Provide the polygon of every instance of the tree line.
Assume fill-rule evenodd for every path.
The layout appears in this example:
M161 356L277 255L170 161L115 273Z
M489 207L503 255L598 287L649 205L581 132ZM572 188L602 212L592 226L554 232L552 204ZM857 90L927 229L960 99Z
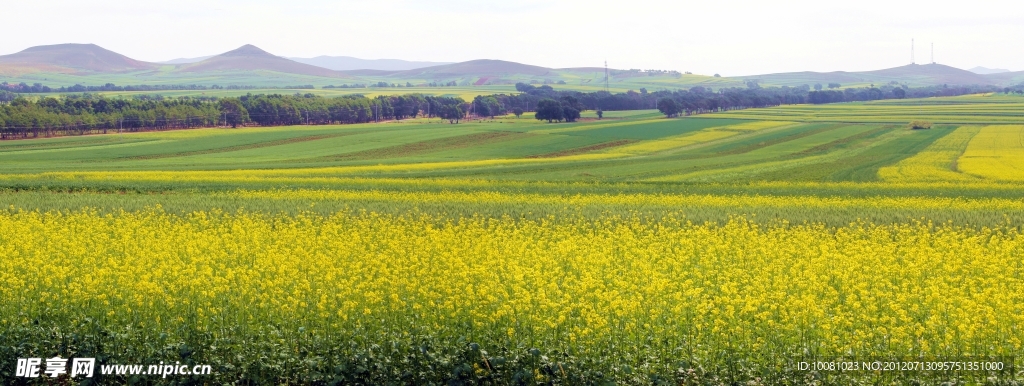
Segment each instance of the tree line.
M416 94L370 98L358 95L326 98L309 93L292 95L266 94L250 95L225 98L197 97L159 98L144 96L129 98L109 98L93 94L75 94L31 100L23 97L14 98L7 102L0 102L0 139L28 138L128 131L166 130L204 127L253 125L268 126L310 124L344 124L413 118L419 116L438 117L456 123L464 117L470 105L460 98L427 96Z
M1004 91L993 87L934 87L916 88L888 85L881 87L849 88L841 90L811 90L811 86L763 88L751 81L747 86L713 90L699 86L684 90L649 92L645 89L620 93L557 90L547 85L538 86L522 83L515 85L519 93L478 96L469 103L460 98L409 94L369 98L359 95L326 98L309 93L289 95L263 94L224 98L204 97L165 98L161 96L140 95L130 98L111 98L87 93L47 97L31 100L0 89L0 138L6 139L126 131L161 130L203 127L256 125L265 126L311 124L348 124L421 117L440 118L456 124L467 116L490 117L511 114L519 116L528 111L534 112L537 119L553 122L578 120L584 110L597 110L599 118L603 111L657 109L668 116L689 115L738 109L767 107L788 104L846 102L910 97L945 96Z
M915 98L940 97L955 96L988 92L997 92L1002 90L994 86L957 86L951 87L947 85L911 88L897 85L888 85L879 87L849 88L841 90L819 90L807 92L807 103L818 104L894 99Z

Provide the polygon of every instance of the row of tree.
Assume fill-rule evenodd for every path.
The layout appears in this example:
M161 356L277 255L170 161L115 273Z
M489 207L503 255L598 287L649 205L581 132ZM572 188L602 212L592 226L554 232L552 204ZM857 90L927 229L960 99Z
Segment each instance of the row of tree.
M937 86L913 88L898 86L884 86L880 87L852 88L841 90L832 90L810 91L807 96L807 103L818 104L891 99L918 98L954 96L986 92L997 92L1001 89L991 86L961 86L957 87Z
M443 118L455 124L464 117L470 105L460 98L426 96L418 94L369 98L361 96L347 96L327 99L308 93L304 95L247 95L236 98L182 97L176 98L108 98L92 94L66 95L59 98L49 97L33 100L18 98L0 104L0 139L104 133L114 130L123 131L164 130L203 127L253 125L268 126L310 124L343 124L412 118L422 115Z
M460 98L408 94L367 98L360 95L325 98L310 93L289 95L272 94L248 95L235 98L191 97L168 98L144 96L129 98L108 98L92 94L74 94L31 100L0 90L0 138L17 138L94 133L114 130L137 131L219 126L261 125L266 126L309 124L343 124L414 118L419 116L436 117L456 123L468 116L493 117L510 113L520 116L527 111L533 111L538 120L575 122L585 110L609 111L657 108L668 116L689 115L728 110L806 103L830 103L911 97L948 96L1005 90L981 87L940 87L912 88L891 86L812 91L810 86L763 88L752 82L745 88L725 88L714 90L698 87L685 90L649 92L645 89L623 93L565 91L522 83L516 85L519 94L499 94L475 97L469 104Z
M463 118L466 104L461 98L428 96L420 94L381 96L370 99L360 95L326 98L309 94L289 96L276 94L266 95L248 95L237 98L226 98L221 100L221 104L230 125L254 123L263 126L306 124L344 124L388 120L398 120L420 116L435 117L457 121ZM231 104L229 109L225 103Z

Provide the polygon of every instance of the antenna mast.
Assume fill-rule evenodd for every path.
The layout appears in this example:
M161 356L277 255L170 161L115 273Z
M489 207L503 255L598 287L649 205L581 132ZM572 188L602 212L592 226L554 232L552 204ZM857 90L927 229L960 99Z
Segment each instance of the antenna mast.
M609 72L607 64L607 61L604 62L605 70L605 86L606 92L609 92Z
M912 64L915 64L914 49L914 39L912 38L912 48L911 52L912 56Z
M934 64L935 64L934 57L934 44L932 41L931 46L931 63Z

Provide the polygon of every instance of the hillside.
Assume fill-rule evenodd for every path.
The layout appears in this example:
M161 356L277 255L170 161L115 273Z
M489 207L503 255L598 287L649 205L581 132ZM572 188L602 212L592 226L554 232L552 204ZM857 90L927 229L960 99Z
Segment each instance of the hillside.
M271 71L283 73L332 78L346 77L344 75L335 71L311 65L300 63L273 55L253 45L245 45L237 49L194 63L182 65L177 68L176 72L196 73L242 71Z
M107 73L117 73L156 69L157 64L135 60L93 44L60 44L56 45L35 46L13 54L0 56L0 74L11 75L44 72L68 74Z
M190 58L178 58L170 60L158 62L156 63L165 64L185 64L196 63L213 57L215 55L211 55L207 56L198 57Z
M855 72L847 72L841 71L824 73L820 72L800 72L758 75L741 77L747 80L757 80L763 83L794 86L817 83L825 84L830 83L848 84L865 83L883 84L891 82L905 83L913 86L954 85L985 85L994 83L991 78L964 70L940 64L911 64L898 67L873 71Z
M449 62L408 61L395 59L377 59L371 60L345 56L318 56L311 58L305 58L289 57L288 59L301 63L307 64L338 71L359 70L400 71L410 70L434 66L453 64Z
M1014 72L1008 72L992 74L982 75L993 84L1001 86L1008 86L1024 84L1024 71L1018 71Z
M985 75L1003 73L1012 72L1008 69L988 68L979 66L967 70L976 74Z
M864 72L859 72L871 81L884 80L913 83L915 80L924 83L958 85L976 85L989 84L990 80L982 76L968 71L945 65L932 63L923 65L913 64L888 69Z
M398 72L392 75L399 78L422 77L437 77L489 76L518 75L530 75L534 76L555 75L552 69L508 61L483 59L417 69Z

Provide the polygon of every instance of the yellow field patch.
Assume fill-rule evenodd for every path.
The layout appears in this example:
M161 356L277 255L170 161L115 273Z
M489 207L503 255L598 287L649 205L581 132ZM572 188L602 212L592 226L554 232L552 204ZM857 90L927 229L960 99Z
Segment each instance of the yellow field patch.
M296 199L320 201L360 201L429 202L469 204L498 203L513 205L517 203L548 204L576 207L627 206L635 207L648 206L682 207L689 206L703 207L746 208L768 207L781 208L846 208L925 209L994 210L1017 211L1024 210L1024 202L1019 200L995 198L975 199L941 197L871 197L853 198L849 197L734 195L655 194L645 193L620 194L560 195L536 193L518 193L498 191L477 191L471 192L449 191L432 192L380 190L320 190L301 189L297 190L241 190L230 192L211 193L212 196L245 199L276 199L285 200Z
M358 356L360 348L346 343L369 337L379 346L400 348L412 337L428 337L439 342L455 341L466 332L481 349L500 351L504 345L530 347L538 342L571 342L575 355L596 359L610 355L608 342L628 342L630 349L653 359L677 354L682 330L696 358L716 358L723 348L743 344L767 364L788 360L795 347L810 345L827 355L855 352L867 356L940 355L948 347L983 347L972 352L1010 356L1021 351L1024 293L1018 266L1024 240L1015 229L971 230L948 224L853 224L833 230L817 224L763 225L737 218L724 224L695 224L668 217L651 222L613 216L588 221L530 220L478 217L450 223L435 217L342 212L330 216L203 212L179 215L153 210L104 215L86 210L72 212L0 211L0 252L0 299L4 326L67 322L72 332L98 327L120 332L116 339L141 347L150 340L180 341L195 335L217 342L251 341L280 346L280 355L299 355L304 339L319 339L324 347L341 347L343 355ZM215 365L238 362L235 345L210 358ZM86 328L69 321L91 322Z
M555 158L488 159L484 160L376 165L286 169L250 169L219 171L113 171L49 172L34 174L0 174L0 181L14 182L28 180L35 178L46 178L58 180L103 181L119 180L132 181L168 181L187 182L214 181L266 181L311 180L356 174L369 174L393 172L405 172L435 170L449 170L480 167L503 166L570 161L595 160L621 157L621 154L601 154L581 154Z
M956 168L957 159L963 154L972 138L980 132L980 126L964 126L939 139L917 154L901 161L895 165L879 168L878 175L882 180L896 182L927 182L950 181L965 181L978 180L974 176L958 172Z
M1020 125L985 126L969 143L965 152L958 162L958 167L965 173L1000 181L1024 181L1024 126Z

